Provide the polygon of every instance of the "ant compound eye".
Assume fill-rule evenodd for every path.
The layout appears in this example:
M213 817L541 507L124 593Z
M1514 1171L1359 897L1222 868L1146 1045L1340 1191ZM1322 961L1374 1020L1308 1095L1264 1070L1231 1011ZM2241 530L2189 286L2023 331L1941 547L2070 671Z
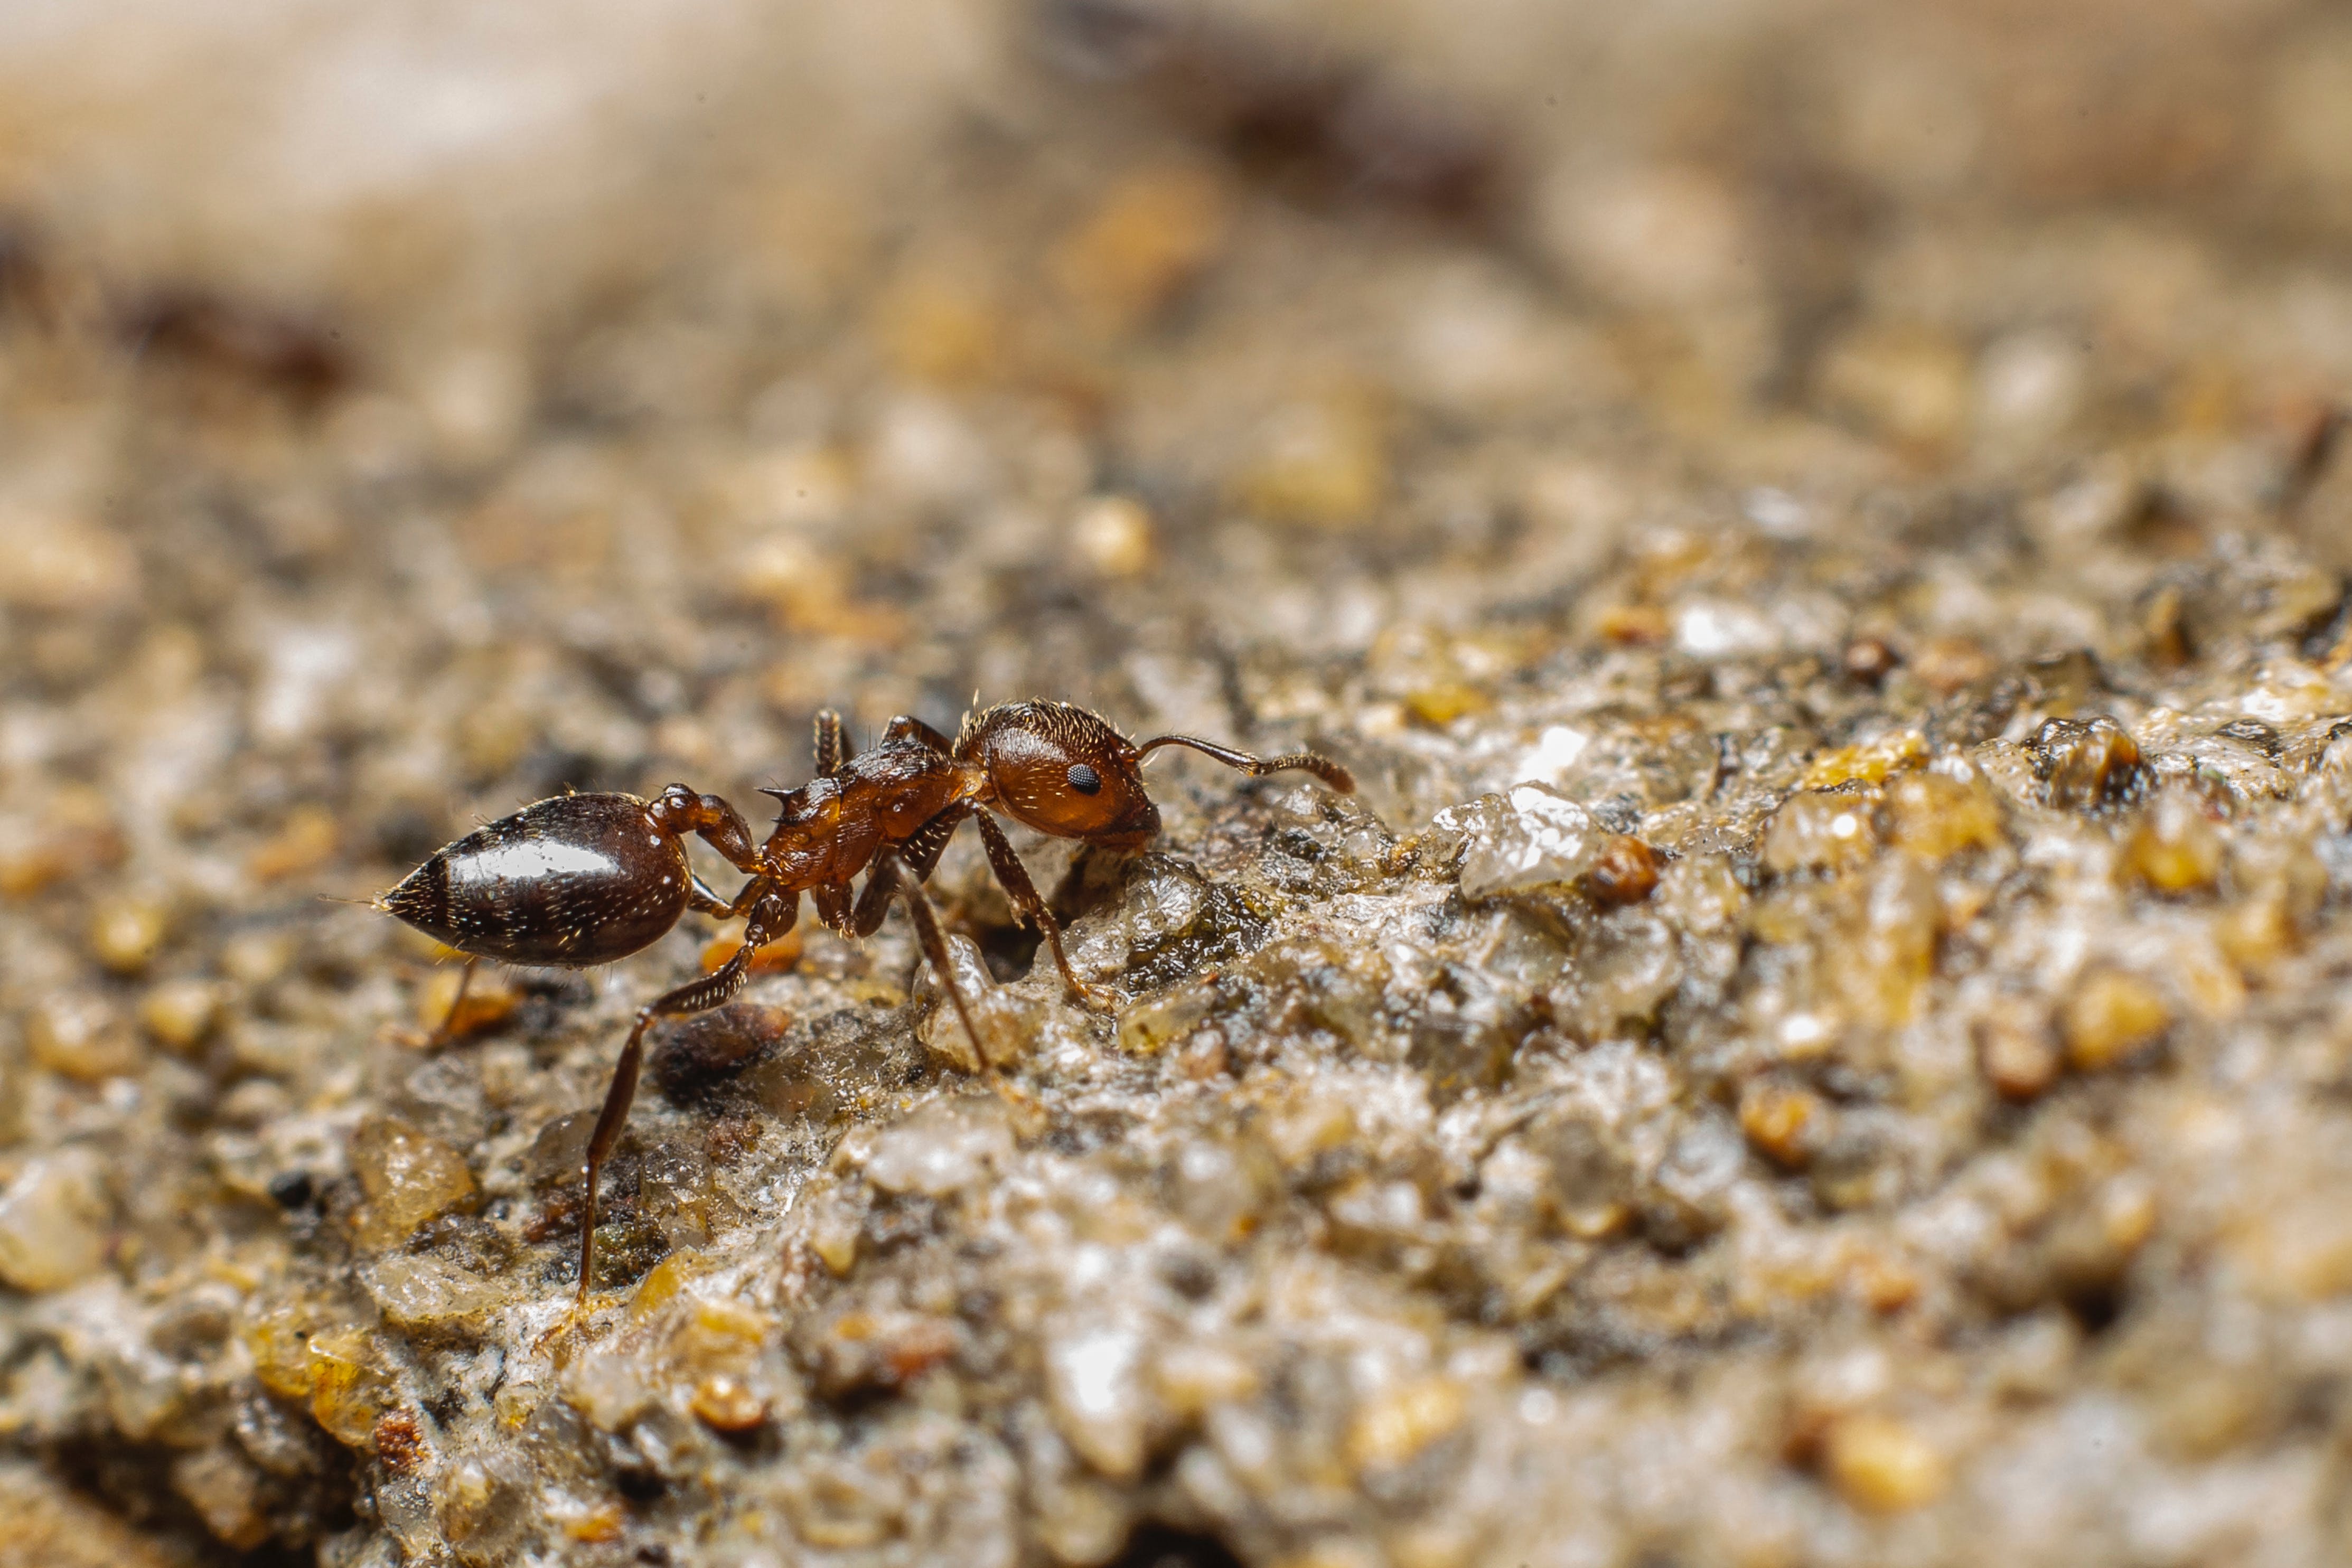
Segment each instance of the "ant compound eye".
M1102 778L1091 765L1081 762L1070 765L1066 776L1070 786L1081 794L1092 796L1099 792L1102 787Z

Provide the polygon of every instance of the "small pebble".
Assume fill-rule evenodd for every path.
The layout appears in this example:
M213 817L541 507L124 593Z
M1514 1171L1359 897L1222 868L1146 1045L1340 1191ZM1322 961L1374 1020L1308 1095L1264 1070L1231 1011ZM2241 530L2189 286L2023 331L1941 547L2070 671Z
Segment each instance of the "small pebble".
M757 1428L766 1420L767 1402L736 1376L715 1374L699 1380L691 1397L690 1407L697 1417L716 1431L738 1435Z
M1186 1342L1162 1347L1152 1363L1152 1387L1174 1412L1186 1416L1196 1416L1215 1406L1252 1397L1263 1382L1256 1368L1245 1356L1211 1343Z
M825 1209L813 1220L807 1237L810 1247L831 1273L837 1278L846 1278L856 1263L862 1229L856 1214L836 1207Z
M1848 1261L1847 1281L1854 1295L1874 1311L1887 1314L1900 1310L1916 1301L1922 1285L1917 1271L1901 1260L1874 1249L1859 1249Z
M72 1146L26 1164L0 1197L0 1281L19 1291L37 1292L63 1289L96 1273L106 1260L110 1215L96 1153L85 1147Z
M1430 728L1444 728L1465 716L1486 712L1495 705L1490 695L1466 682L1456 679L1441 679L1413 687L1403 697L1405 708L1416 721Z
M876 305L876 327L898 371L914 380L944 388L982 382L1003 369L1011 325L982 278L951 267L919 267L884 291Z
M470 985L465 983L465 966L456 965L432 970L416 990L414 1013L419 1027L429 1032L445 1031L449 1039L463 1039L495 1026L510 1016L522 1002L522 992L504 975L488 964L477 966ZM457 1001L461 985L465 988L462 1004Z
M1128 496L1111 495L1094 497L1082 504L1071 524L1070 543L1079 559L1098 576L1115 580L1135 579L1145 575L1153 566L1156 548L1151 516L1141 503Z
M1207 1016L1218 998L1213 985L1196 983L1178 987L1126 1008L1119 1016L1117 1038L1120 1050L1134 1055L1151 1055L1186 1038Z
M1297 403L1277 412L1261 430L1258 454L1236 471L1230 485L1239 503L1268 521L1301 523L1336 528L1366 522L1383 498L1389 484L1385 438L1378 413L1360 398L1339 397L1318 402Z
M1802 792L1790 796L1775 815L1765 834L1761 858L1767 869L1779 873L1812 869L1843 870L1866 862L1877 850L1869 800L1856 795Z
M1964 780L1932 772L1912 772L1899 777L1887 787L1885 813L1890 839L1897 847L1937 864L1968 849L1998 849L2006 840L1999 806L1980 776Z
M1801 781L1806 789L1830 789L1849 782L1881 783L1895 769L1916 767L1927 758L1925 737L1917 730L1905 729L1827 753L1810 764Z
M1661 858L1646 842L1630 835L1611 835L1603 843L1586 878L1586 886L1596 903L1604 907L1617 907L1647 900L1659 883Z
M1881 1416L1859 1412L1841 1416L1832 1423L1822 1443L1822 1469L1836 1490L1853 1507L1872 1513L1895 1513L1917 1508L1939 1499L1949 1486L1949 1467L1940 1451L1907 1425Z
M446 1145L398 1118L378 1115L364 1119L352 1136L350 1161L366 1200L352 1219L354 1238L363 1249L379 1251L397 1245L430 1220L471 1203L479 1190L462 1155Z
M104 795L88 786L69 785L58 789L30 817L0 820L0 898L28 898L52 884L119 863L127 852Z
M250 876L260 882L277 881L317 869L333 857L340 844L340 830L332 813L320 805L303 805L292 810L276 834L256 848L247 858L246 869Z
M215 1539L235 1551L246 1552L260 1546L270 1535L271 1524L260 1503L260 1473L232 1445L220 1443L179 1456L170 1466L173 1489L193 1507Z
M2176 895L2206 890L2219 879L2225 855L2221 836L2193 799L2180 791L2168 789L2140 819L2125 845L2125 864L2131 875L2156 893Z
M1927 329L1889 326L1864 328L1833 343L1816 369L1817 388L1824 402L1885 438L1916 447L1943 448L1958 439L1968 423L1972 400L1971 368L1963 349L1943 334Z
M2061 1063L2058 1043L2045 1019L2023 999L2012 999L1979 1020L1976 1032L1979 1059L1985 1076L2000 1094L2013 1101L2032 1100L2046 1091L2056 1079Z
M1818 1147L1828 1118L1826 1104L1811 1090L1759 1081L1749 1083L1740 1095L1739 1117L1741 1128L1752 1144L1778 1164L1791 1168L1803 1165Z
M2232 905L2216 922L2215 936L2222 953L2250 978L2258 978L2294 950L2297 941L2296 926L2282 897L2256 896Z
M1506 796L1483 797L1464 812L1469 830L1461 864L1460 883L1465 897L1476 899L1525 892L1550 885L1577 883L1591 871L1607 836L1583 807L1537 783L1515 785Z
M150 899L126 895L101 901L94 914L88 936L93 956L106 968L119 975L136 975L145 968L164 939L168 926L167 913L162 905Z
M113 531L93 521L51 516L33 517L13 507L0 513L0 530L9 540L9 570L0 576L0 603L28 610L61 612L87 612L128 601L139 587L138 559L127 543Z
M1186 1080L1197 1082L1207 1082L1223 1075L1229 1068L1229 1050L1223 1033L1213 1030L1199 1030L1184 1040L1174 1054L1177 1070Z
M297 949L294 938L285 931L259 930L237 934L224 940L218 952L221 972L240 984L251 988L266 987L281 977L291 966Z
M1051 273L1089 327L1105 335L1119 335L1147 324L1202 274L1222 249L1232 220L1223 183L1208 171L1187 164L1145 170L1118 182L1097 210L1057 245L1049 262Z
M1647 647L1664 644L1673 633L1673 620L1662 607L1646 604L1622 604L1605 607L1597 614L1595 633L1607 643L1623 646Z
M2139 747L2113 720L2103 716L2086 721L2055 718L2045 720L2028 745L2038 778L2042 780L2048 804L2063 809L2089 810L2116 803L2129 796L2140 782L2142 771Z
M2124 970L2101 968L2084 977L2061 1009L2061 1029L2069 1062L2082 1071L2098 1071L2116 1064L2160 1036L2171 1022L2170 1009L2158 991L2148 981Z
M153 1040L176 1054L190 1055L206 1039L221 1013L222 998L218 984L191 977L161 981L150 987L139 1004L138 1020Z
M1433 1376L1412 1381L1374 1396L1358 1410L1348 1430L1347 1451L1351 1465L1360 1471L1392 1469L1407 1461L1459 1426L1467 1413L1467 1399L1461 1384L1448 1377Z
M1948 696L1990 675L1998 666L1996 661L1979 643L1966 637L1948 636L1930 639L1919 646L1909 662L1913 673L1936 694Z
M89 1082L137 1071L144 1058L138 1040L111 1005L95 995L69 992L55 995L35 1005L24 1017L24 1036L31 1057L37 1064L77 1081Z
M1058 1428L1072 1449L1097 1471L1115 1479L1130 1479L1139 1472L1145 1454L1146 1412L1139 1374L1145 1347L1142 1334L1124 1326L1098 1326L1049 1342L1045 1382L1048 1406Z
M1900 655L1892 645L1882 638L1864 636L1848 643L1842 654L1840 664L1849 678L1874 690L1902 663Z

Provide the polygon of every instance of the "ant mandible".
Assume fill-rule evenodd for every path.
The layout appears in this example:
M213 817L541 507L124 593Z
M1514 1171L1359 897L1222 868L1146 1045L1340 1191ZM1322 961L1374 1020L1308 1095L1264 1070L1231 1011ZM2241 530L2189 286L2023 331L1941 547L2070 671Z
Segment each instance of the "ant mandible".
M543 800L447 844L378 900L376 905L443 943L476 960L582 968L613 962L650 946L689 909L747 920L741 946L716 971L657 996L637 1011L585 1152L578 1300L584 1303L593 1276L598 1176L625 1124L641 1070L643 1036L655 1019L717 1008L742 988L753 954L793 928L804 891L827 925L846 937L866 937L879 927L894 894L906 899L922 950L978 1053L982 1050L934 908L923 887L953 832L968 817L977 822L992 872L1019 913L1041 931L1067 988L1090 1008L1108 1001L1071 970L1059 927L993 815L999 813L1043 833L1120 851L1140 847L1160 830L1139 771L1144 756L1163 746L1187 747L1255 777L1290 768L1309 772L1340 793L1353 792L1353 778L1337 762L1306 751L1263 758L1188 735L1167 734L1135 746L1098 716L1063 702L1003 704L967 716L955 739L908 716L893 718L878 746L851 756L837 713L817 715L814 779L796 790L762 789L780 802L775 829L757 846L740 812L723 799L673 783L650 801L618 793L575 793ZM731 900L718 895L690 869L683 840L695 833L750 879ZM863 871L867 882L852 902L852 880Z

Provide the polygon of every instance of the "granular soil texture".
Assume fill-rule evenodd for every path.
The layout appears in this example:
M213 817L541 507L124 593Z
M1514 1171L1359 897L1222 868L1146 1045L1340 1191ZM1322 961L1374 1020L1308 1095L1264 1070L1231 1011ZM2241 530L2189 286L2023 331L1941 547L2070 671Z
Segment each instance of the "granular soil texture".
M1956 3L1899 25L1832 5L1623 37L1604 128L1491 62L1416 74L1394 40L1303 43L1241 8L1013 7L979 109L890 145L857 183L754 163L624 287L513 300L496 332L406 321L389 287L339 317L105 246L29 206L0 263L0 1563L1172 1564L1263 1568L2336 1563L2352 1552L2352 46L2327 7L2281 3L2139 30L2120 78L2095 5L2045 23ZM1107 1012L1071 999L965 834L935 876L980 1051L926 978L902 915L859 945L806 920L727 1009L656 1028L646 1089L605 1183L597 1277L574 1313L579 1152L633 1009L734 947L700 916L612 969L483 973L442 1044L457 967L366 901L470 823L562 789L754 790L807 779L811 716L836 705L861 742L902 711L948 729L974 694L1080 701L1121 726L1338 757L1360 791L1156 756L1164 835L1126 856L1015 834Z

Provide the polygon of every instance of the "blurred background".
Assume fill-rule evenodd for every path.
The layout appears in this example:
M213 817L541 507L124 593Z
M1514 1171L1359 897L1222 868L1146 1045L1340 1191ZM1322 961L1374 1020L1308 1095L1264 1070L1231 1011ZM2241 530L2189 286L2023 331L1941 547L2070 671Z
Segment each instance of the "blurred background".
M420 699L441 717L374 768L369 805L429 837L461 800L715 768L730 787L797 757L807 710L831 700L869 727L905 706L950 718L969 695L1056 690L1144 724L1309 713L1296 655L1396 665L1374 682L1438 715L1465 672L1415 628L1464 629L1567 592L1638 518L1651 527L1762 486L1828 515L1886 480L2029 486L2095 448L2153 463L2194 500L2245 511L2312 441L2352 371L2352 21L2304 1L1866 4L1040 0L509 7L288 0L19 4L0 10L0 518L16 564L0 588L13 672L52 694L83 688L130 654L236 678L266 746L379 729ZM79 743L17 711L7 755L16 768ZM566 679L627 688L618 712L552 699ZM236 742L200 725L173 744L183 773ZM2303 526L2337 551L2325 507Z

